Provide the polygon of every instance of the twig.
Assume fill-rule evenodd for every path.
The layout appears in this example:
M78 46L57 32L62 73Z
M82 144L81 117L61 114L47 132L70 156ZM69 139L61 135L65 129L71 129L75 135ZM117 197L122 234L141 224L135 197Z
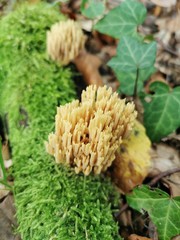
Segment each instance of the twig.
M148 184L149 186L153 186L162 178L177 172L180 172L180 168L173 168L175 169L168 170L159 174L152 179Z
M118 216L122 214L124 211L128 209L129 206L126 202L121 208L119 212Z

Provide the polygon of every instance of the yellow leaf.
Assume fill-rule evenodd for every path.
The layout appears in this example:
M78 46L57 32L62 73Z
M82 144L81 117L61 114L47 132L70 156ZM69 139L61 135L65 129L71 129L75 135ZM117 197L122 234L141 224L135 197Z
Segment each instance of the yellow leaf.
M113 163L112 172L112 177L117 186L125 193L129 192L131 190L137 185L141 184L144 179L147 175L150 167L151 166L150 151L151 143L145 132L145 129L143 125L137 121L136 120L134 128L130 136L127 140L124 140L120 147L116 155L116 158Z

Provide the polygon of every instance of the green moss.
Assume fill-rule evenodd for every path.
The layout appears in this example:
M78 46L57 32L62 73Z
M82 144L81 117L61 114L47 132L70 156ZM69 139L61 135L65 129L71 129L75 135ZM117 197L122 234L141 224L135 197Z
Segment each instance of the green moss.
M6 26L6 31L0 31L3 40L6 38L7 42L0 41L0 54L4 55L0 66L3 70L1 74L2 79L1 83L0 108L3 113L8 113L8 119L13 158L14 189L15 203L17 211L17 217L19 225L18 230L23 240L65 240L104 239L108 240L119 239L118 234L117 226L112 217L112 208L117 202L118 195L110 181L102 176L92 176L86 177L82 175L77 175L70 169L54 163L54 159L45 152L44 142L47 138L49 132L53 131L54 127L54 118L56 111L56 106L71 101L75 96L75 87L71 79L71 73L69 69L62 68L49 60L45 53L45 32L50 26L55 21L59 18L59 14L55 14L53 9L48 9L46 5L41 4L35 7L33 11L26 6L4 18L1 23L1 26ZM8 38L10 32L14 34L13 38L20 40L14 42L11 38Z

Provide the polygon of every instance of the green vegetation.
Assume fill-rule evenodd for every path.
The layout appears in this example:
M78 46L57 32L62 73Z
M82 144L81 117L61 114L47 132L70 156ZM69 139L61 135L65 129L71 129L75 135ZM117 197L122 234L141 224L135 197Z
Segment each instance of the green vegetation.
M144 210L148 212L149 216L156 226L158 231L159 240L168 240L177 235L180 234L180 223L179 219L180 209L180 197L176 197L172 198L166 193L160 190L161 189L155 189L151 190L146 186L144 185L140 187L135 189L134 189L132 194L127 196L127 200L129 205L133 208L143 213L145 211Z
M177 129L180 125L180 121L177 121L180 111L180 103L178 99L180 94L180 88L176 87L173 91L170 89L165 92L167 93L159 94L151 95L144 93L144 82L156 71L154 66L156 55L156 42L152 41L150 42L146 36L142 36L138 31L138 27L143 23L146 17L146 9L143 4L135 0L125 0L118 6L107 13L102 19L98 21L94 27L94 29L100 32L111 36L120 40L117 49L117 55L110 60L108 64L114 71L120 83L119 92L127 95L128 96L140 97L144 107L145 114L144 124L147 130L147 134L153 142L159 142L161 139ZM160 83L163 89L167 89L168 88L166 84ZM85 2L91 5L93 1L90 0ZM147 95L152 101L146 102ZM90 17L94 17L93 13L89 12ZM88 9L83 9L82 13L89 10ZM160 99L162 103L156 104ZM153 89L156 93L156 90L153 86ZM102 14L99 10L99 15ZM85 8L85 4L82 6Z
M180 112L180 87L175 87L172 91L169 87L169 86L161 82L155 82L150 85L150 89L156 94L152 95L145 95L151 99L151 100L148 104L145 100L144 103L143 101L145 109L144 116L144 122L147 128L147 132L151 137L152 141L162 140L160 139L165 136L177 129L179 126L180 118L179 120Z
M15 203L17 211L17 217L19 225L18 230L23 240L42 240L59 239L64 240L75 239L79 240L83 239L119 239L118 232L118 228L112 216L112 207L114 210L117 203L118 195L111 183L109 179L102 176L93 176L85 177L82 175L77 175L70 169L54 163L54 159L45 152L44 142L47 138L49 132L53 131L54 127L54 118L56 111L56 106L72 100L76 96L74 84L71 79L72 75L69 69L61 67L49 60L45 53L45 46L46 32L52 24L62 18L56 10L44 4L33 6L23 6L2 19L0 25L0 54L2 57L2 61L0 65L1 71L1 82L0 109L1 113L6 114L8 120L13 159L14 191Z

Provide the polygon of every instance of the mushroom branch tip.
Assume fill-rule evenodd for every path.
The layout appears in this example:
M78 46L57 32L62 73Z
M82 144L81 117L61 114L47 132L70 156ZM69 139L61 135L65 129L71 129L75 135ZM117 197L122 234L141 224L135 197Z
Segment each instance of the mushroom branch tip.
M86 175L88 175L92 172L96 174L106 171L109 166L111 165L115 158L115 154L123 140L129 136L133 127L135 119L137 115L133 103L125 103L125 99L120 99L117 93L113 93L112 89L105 86L103 87L98 87L95 85L90 85L81 93L81 103L79 100L75 100L63 106L58 107L55 119L55 132L50 134L46 146L47 152L55 157L57 163L62 163L70 166L74 168L76 173L82 172Z

